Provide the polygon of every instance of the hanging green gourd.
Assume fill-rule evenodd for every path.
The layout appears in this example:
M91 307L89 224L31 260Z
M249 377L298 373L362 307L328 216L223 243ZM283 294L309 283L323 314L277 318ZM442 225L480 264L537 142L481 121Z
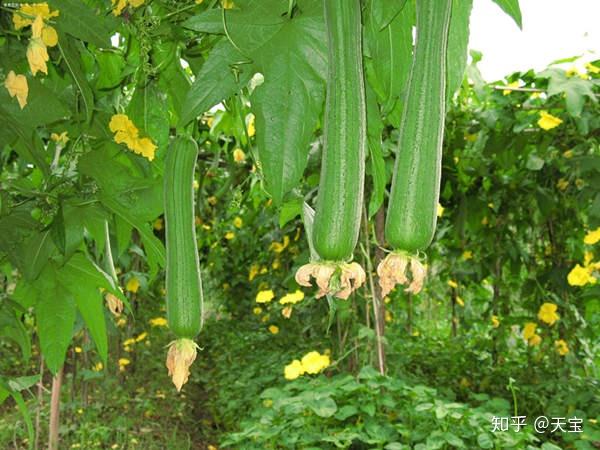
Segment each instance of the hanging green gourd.
M440 184L443 134L446 109L446 62L448 31L450 19L452 0L416 0L416 43L404 102L392 184L385 225L385 238L394 250L380 264L377 270L383 297L397 284L408 285L407 292L417 293L421 290L427 270L419 259L418 253L429 246L434 236L436 224Z
M196 142L189 137L179 136L173 140L165 159L164 184L164 195L166 238L166 291L167 319L169 327L178 338L169 344L166 365L178 392L188 379L190 366L195 360L198 346L193 340L202 329L202 319L203 297L195 229L193 190L194 173L198 150Z
M366 111L362 61L360 0L327 0L323 3L328 37L328 66L327 89L323 133L323 155L320 181L313 227L312 242L319 259L301 267L296 274L296 281L303 286L311 286L310 278L314 277L319 288L318 297L328 294L341 298L346 298L365 281L365 273L360 265L350 261L359 236L363 197L364 171L366 144Z

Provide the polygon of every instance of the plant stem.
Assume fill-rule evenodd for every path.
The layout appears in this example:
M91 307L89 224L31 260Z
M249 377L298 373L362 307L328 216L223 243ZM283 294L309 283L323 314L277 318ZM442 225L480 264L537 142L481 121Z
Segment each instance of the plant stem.
M48 450L58 450L60 415L60 392L62 384L63 372L63 368L62 366L53 378L52 385L50 409L49 434Z

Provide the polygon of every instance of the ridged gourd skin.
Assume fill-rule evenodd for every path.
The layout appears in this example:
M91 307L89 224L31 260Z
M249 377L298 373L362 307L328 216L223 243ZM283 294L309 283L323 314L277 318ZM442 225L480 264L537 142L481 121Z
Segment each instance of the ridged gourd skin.
M321 173L313 229L313 245L321 260L334 261L346 261L351 258L358 239L363 198L366 143L366 106L362 60L361 23L360 0L324 0L324 8L329 47L327 87L323 132L323 149Z
M164 182L164 198L167 266L166 271L166 292L167 318L170 329L180 338L192 339L199 333L202 326L202 315L203 297L195 227L193 185L194 173L198 152L198 147L195 141L185 136L179 136L172 141L165 159Z
M448 33L452 0L416 0L416 43L403 109L393 178L385 225L385 236L387 241L394 249L414 253L428 247L433 239L436 225L441 175L441 165L444 122L446 107L446 62Z

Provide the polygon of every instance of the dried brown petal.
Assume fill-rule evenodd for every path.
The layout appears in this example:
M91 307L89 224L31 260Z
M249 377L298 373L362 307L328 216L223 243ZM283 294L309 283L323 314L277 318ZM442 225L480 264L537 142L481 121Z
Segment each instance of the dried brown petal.
M412 280L408 289L405 291L417 294L421 291L427 272L425 267L419 260L415 258L411 258L410 267L412 278Z
M168 369L168 373L176 387L179 392L182 387L188 380L190 372L189 369L196 357L198 345L191 339L182 338L170 343L166 362L166 366Z
M116 296L108 291L105 296L106 305L113 315L117 317L123 312L124 306L122 301Z

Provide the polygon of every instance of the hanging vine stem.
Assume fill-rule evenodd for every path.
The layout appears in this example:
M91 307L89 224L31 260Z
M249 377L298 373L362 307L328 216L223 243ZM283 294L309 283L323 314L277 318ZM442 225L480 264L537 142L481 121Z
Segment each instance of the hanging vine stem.
M377 292L373 276L373 267L371 262L370 243L366 208L363 205L363 225L365 229L363 234L365 237L365 243L360 245L363 254L366 260L366 266L365 268L368 276L370 295L372 300L375 323L376 340L377 348L378 366L379 372L383 375L385 375L386 368L385 363L385 350L383 340L383 329L381 321L382 317L380 309L381 305L378 292Z

